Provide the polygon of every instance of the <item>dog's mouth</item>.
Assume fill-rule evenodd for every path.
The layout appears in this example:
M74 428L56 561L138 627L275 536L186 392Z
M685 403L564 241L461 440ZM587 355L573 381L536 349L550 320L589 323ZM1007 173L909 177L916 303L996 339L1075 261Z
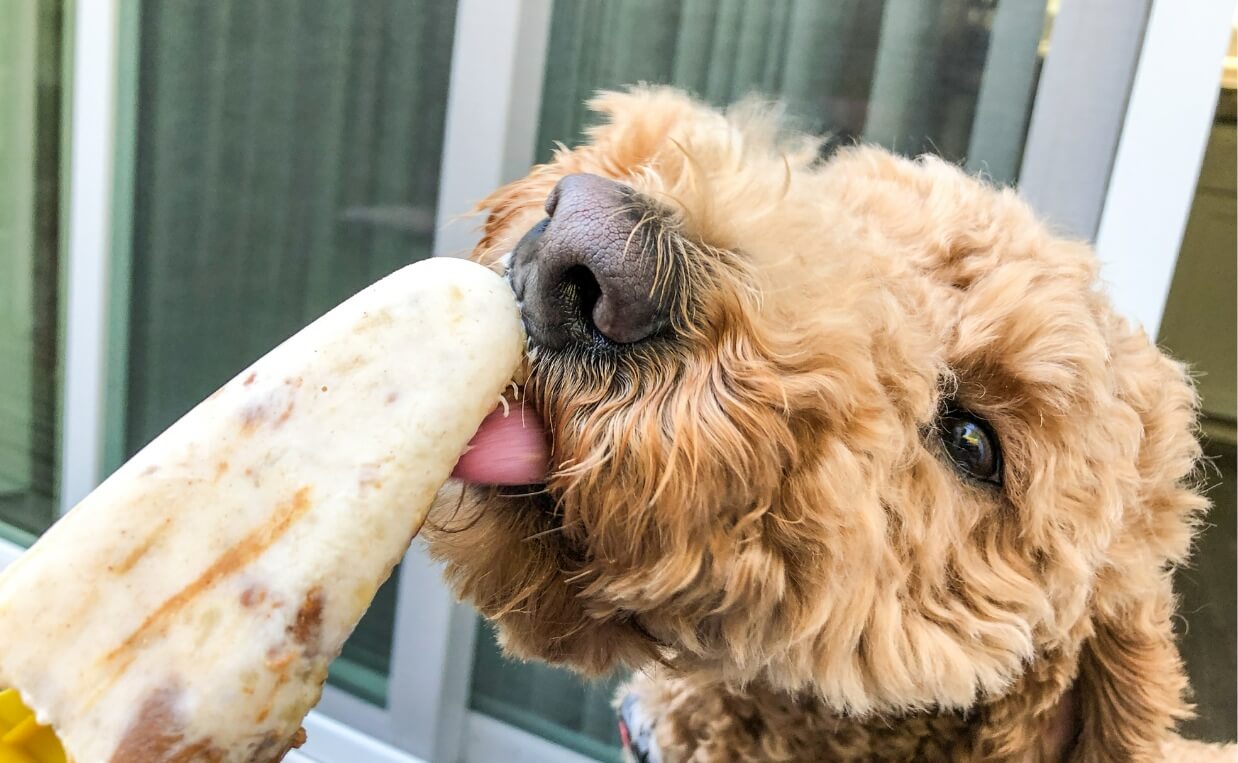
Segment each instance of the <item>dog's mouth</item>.
M502 486L542 485L548 477L550 462L550 451L548 435L541 417L524 399L511 402L505 402L485 418L453 470L453 477L472 484Z

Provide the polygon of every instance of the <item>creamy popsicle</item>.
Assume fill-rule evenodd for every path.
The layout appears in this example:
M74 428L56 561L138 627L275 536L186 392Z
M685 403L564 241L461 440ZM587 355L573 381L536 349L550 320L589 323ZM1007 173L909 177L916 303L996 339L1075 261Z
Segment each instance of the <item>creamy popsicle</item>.
M479 425L493 409L520 361L524 340L514 296L502 279L477 263L435 258L406 267L345 302L266 355L160 435L54 526L0 577L0 687L16 688L41 723L50 723L75 763L241 762L278 760L296 740L302 719L318 700L329 665L424 521L429 505Z

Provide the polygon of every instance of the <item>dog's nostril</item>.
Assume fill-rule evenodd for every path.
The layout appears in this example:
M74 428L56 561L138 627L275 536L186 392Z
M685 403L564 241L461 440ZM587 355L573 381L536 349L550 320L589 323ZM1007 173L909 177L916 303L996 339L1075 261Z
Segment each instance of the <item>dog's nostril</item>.
M563 287L570 303L574 305L578 313L577 319L592 330L597 330L593 316L595 308L602 295L602 289L593 273L585 265L575 265L567 269L563 276Z

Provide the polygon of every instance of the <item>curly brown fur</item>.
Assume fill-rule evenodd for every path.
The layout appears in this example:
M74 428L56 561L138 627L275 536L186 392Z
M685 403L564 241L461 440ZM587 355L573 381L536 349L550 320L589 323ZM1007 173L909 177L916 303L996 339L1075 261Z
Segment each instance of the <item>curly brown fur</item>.
M622 181L650 202L644 223L676 301L670 331L622 352L532 349L526 390L549 423L555 463L543 494L521 498L481 489L447 493L430 545L457 591L498 624L504 647L517 656L561 663L593 676L621 666L642 669L667 760L1047 760L1072 751L1075 760L1155 760L1189 710L1172 628L1171 569L1185 559L1205 501L1191 486L1199 449L1192 433L1196 399L1183 370L1115 312L1097 284L1097 265L1087 246L1053 236L1011 190L989 187L935 158L904 160L874 147L849 147L821 161L816 140L783 131L775 109L752 103L721 114L668 89L599 95L592 105L605 119L587 141L492 194L477 260L495 264L541 216L545 196L566 173L587 172ZM947 402L979 414L998 433L1005 456L1003 487L963 478L944 456L933 427Z

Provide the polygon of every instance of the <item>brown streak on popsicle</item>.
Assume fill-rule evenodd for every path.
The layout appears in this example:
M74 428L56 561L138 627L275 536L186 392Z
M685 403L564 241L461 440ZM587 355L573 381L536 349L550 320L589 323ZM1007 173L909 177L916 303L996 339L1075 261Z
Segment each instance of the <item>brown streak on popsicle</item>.
M332 367L332 373L339 375L346 375L366 364L367 360L367 356L360 354L356 354L349 359L335 363Z
M251 386L255 381L257 376L256 372L251 372L246 378L243 383L244 386Z
M255 722L259 724L266 720L269 716L281 687L289 681L288 669L297 656L293 651L285 651L280 653L273 647L267 651L266 666L275 674L275 679L268 697L264 705L255 716Z
M389 309L383 308L377 311L363 313L361 317L356 323L354 327L354 333L362 333L370 329L391 324L394 320L394 317Z
M277 419L274 424L275 427L279 427L287 421L291 415L295 407L295 401L290 400Z
M108 570L118 575L127 574L150 550L163 536L167 531L171 522L171 517L166 517L155 530L117 564L108 566Z
M229 467L229 463L225 460L226 461L221 461L216 464L215 475L215 479L218 480L224 474L228 471Z
M264 662L267 668L274 672L282 673L296 656L292 651L282 651L274 647L268 649Z
M296 403L294 390L302 386L302 378L296 377L285 380L284 387L260 396L246 403L240 410L241 432L246 435L252 434L264 421L273 418L272 426L278 427L285 423L291 415Z
M369 463L361 465L358 474L358 485L360 492L368 488L379 489L382 487L382 472L379 464Z
M104 660L110 662L130 651L153 631L161 630L172 617L201 593L214 585L221 579L250 563L284 534L310 507L309 494L311 489L307 486L299 489L289 501L279 505L273 516L219 556L215 562L193 581L167 600L118 646L105 656ZM115 673L120 673L132 658L131 653Z
M155 690L145 699L135 718L109 759L110 763L149 763L154 760L163 763L217 763L225 759L227 753L208 740L186 741L182 730L184 722L174 708L181 692L170 686Z
M269 733L264 736L254 752L253 761L280 761L292 750L300 747L307 741L307 736L303 727L298 727L297 731L288 739L274 733Z
M321 585L315 585L308 590L301 605L296 614L293 622L288 626L287 631L294 641L302 645L306 654L311 656L316 654L321 637L324 602L324 597Z
M241 594L240 601L243 607L250 608L260 605L265 601L267 594L266 589L258 584L254 584L247 587Z
M242 424L242 432L248 434L252 432L266 415L266 411L265 406L260 403L251 403L243 408L241 412Z

